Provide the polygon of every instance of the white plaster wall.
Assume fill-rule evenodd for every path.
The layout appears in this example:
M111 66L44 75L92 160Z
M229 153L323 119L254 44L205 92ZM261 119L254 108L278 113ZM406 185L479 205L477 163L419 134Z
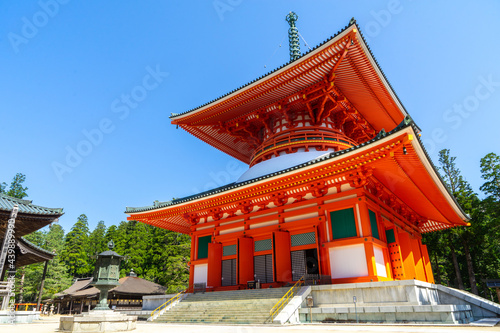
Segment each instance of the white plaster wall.
M330 259L331 275L333 279L341 278L368 276L368 271L365 253L364 245L362 244L330 248L329 255Z
M208 268L208 264L199 264L194 266L194 283L207 283L207 276Z
M387 277L387 273L386 269L384 256L383 251L382 249L376 246L374 246L374 253L376 264L376 268L377 272L376 275L384 277Z

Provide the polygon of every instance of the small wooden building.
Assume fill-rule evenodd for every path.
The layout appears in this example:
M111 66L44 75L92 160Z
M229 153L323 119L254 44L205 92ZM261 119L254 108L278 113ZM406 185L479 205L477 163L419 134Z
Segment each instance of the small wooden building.
M128 276L119 279L119 285L109 291L108 300L110 307L116 310L141 310L143 301L142 297L146 295L163 295L166 291L166 287L138 277L132 270ZM55 295L55 307L58 314L73 314L87 312L93 309L97 304L99 300L99 290L92 286L93 277L78 279L67 289Z

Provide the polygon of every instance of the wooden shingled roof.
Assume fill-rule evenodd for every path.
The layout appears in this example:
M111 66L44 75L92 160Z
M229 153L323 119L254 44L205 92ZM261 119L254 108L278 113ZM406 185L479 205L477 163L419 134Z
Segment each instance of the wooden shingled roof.
M162 295L166 293L167 288L153 282L134 276L127 276L119 279L119 285L109 291L110 294L131 295ZM67 289L55 295L58 297L91 297L99 295L99 290L91 285L93 280L92 278L85 278L83 279L79 279L71 286Z

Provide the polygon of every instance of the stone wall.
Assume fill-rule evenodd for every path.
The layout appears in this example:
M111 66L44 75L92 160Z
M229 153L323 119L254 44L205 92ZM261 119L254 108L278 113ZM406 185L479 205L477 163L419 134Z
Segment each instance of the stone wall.
M159 295L143 296L143 303L142 310L145 310L152 311L163 304L171 298L177 295L175 294L168 294L164 295Z

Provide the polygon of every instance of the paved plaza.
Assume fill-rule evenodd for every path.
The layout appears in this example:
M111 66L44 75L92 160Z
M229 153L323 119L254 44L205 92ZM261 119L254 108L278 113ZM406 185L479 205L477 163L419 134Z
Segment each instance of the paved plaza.
M446 326L442 325L374 325L368 325L354 324L350 325L336 324L322 324L278 326L256 326L244 325L240 326L228 325L189 325L154 323L138 322L137 329L130 332L139 333L158 333L162 332L185 333L295 333L300 333L311 332L315 333L330 332L357 332L361 333L370 332L387 332L394 333L398 332L419 333L445 333L466 332L470 333L477 332L500 332L500 326L490 327L481 327L465 325ZM55 316L53 317L44 319L32 324L20 324L16 325L0 324L0 333L48 333L57 332L59 323L59 318Z

